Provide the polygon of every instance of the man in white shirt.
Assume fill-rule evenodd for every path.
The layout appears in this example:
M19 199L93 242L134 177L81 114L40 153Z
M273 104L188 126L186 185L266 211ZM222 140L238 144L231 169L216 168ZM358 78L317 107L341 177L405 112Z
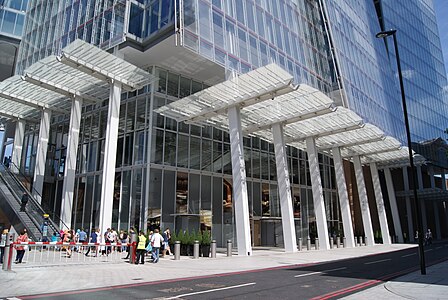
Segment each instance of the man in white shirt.
M159 260L159 252L161 245L162 244L164 240L158 229L155 229L151 239L152 250L153 254L153 263L157 263Z

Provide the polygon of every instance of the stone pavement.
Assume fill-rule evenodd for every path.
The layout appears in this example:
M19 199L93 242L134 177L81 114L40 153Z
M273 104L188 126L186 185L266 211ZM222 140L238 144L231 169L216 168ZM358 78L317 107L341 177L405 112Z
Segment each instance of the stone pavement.
M172 257L161 259L158 264L130 265L124 261L119 263L98 260L93 263L74 265L65 265L38 266L30 264L14 265L11 272L0 271L0 298L23 295L27 295L85 289L175 279L242 271L298 265L344 259L400 250L417 246L405 244L394 244L389 246L379 245L366 247L346 248L338 248L326 251L322 250L304 251L291 254L278 250L269 249L255 250L253 256L247 257L227 257L219 252L216 259L206 258L195 259L183 257L178 261L173 260ZM447 262L428 268L428 275L423 278L413 273L357 294L348 299L381 299L380 294L385 298L400 297L400 293L412 299L428 299L428 295L439 295L448 298L447 279L440 274L447 271ZM431 299L440 299L436 296Z
M448 299L448 278L447 274L448 270L448 261L443 262L426 268L426 275L421 275L420 270L400 277L366 290L341 299L348 300L387 299L395 300L396 299L423 299L427 300L444 299Z

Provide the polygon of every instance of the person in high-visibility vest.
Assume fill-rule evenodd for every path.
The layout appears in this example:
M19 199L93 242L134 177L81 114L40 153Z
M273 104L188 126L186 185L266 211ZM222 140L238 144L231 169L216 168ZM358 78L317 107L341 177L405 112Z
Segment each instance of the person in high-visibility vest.
M146 238L142 230L141 232L140 230L138 238L137 252L137 256L135 264L138 264L140 259L141 259L141 264L144 264L145 255L146 249L145 251L146 245Z

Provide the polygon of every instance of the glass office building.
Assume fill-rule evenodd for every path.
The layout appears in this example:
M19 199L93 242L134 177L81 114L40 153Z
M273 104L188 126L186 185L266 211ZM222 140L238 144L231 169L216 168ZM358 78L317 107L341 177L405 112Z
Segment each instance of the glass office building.
M140 228L159 226L179 229L210 228L219 245L235 237L229 134L217 128L180 123L155 113L155 109L201 90L216 82L225 81L227 70L244 73L273 61L295 76L295 83L305 83L320 90L393 136L403 139L401 107L392 67L387 64L388 58L384 42L374 37L381 27L375 12L374 1L360 1L355 7L344 0L320 1L298 0L183 0L134 0L102 1L98 0L52 1L31 0L21 49L18 73L49 54L58 54L63 47L79 37L106 50L121 52L125 59L147 70L159 78L158 82L135 92L122 93L113 207L113 226L122 230L134 225ZM282 244L282 230L273 145L254 137L244 137L244 145L248 183L249 205L253 244L271 246ZM97 226L101 188L107 112L107 102L83 107L77 165L76 188L72 212L73 227L91 228ZM292 187L294 215L298 238L315 237L316 228L309 171L306 152L288 146L287 151ZM53 114L43 200L53 207L56 214L60 210L69 116ZM333 162L331 156L319 155L320 167L329 232L334 235L341 230L341 219L338 205ZM28 124L21 168L30 175L34 171L38 126Z
M446 92L447 81L440 40L432 0L413 1L413 5L409 5L409 1L403 0L380 0L381 10L384 22L381 27L385 29L393 28L398 29L397 33L406 97L408 104L409 120L414 142L421 142L444 136L444 132L447 127L448 100ZM395 60L395 54L392 39L388 43L390 59L396 73Z
M25 20L26 11L28 0L2 0L0 3L0 80L1 81L13 75L15 70L14 68L21 37L22 39L23 28Z

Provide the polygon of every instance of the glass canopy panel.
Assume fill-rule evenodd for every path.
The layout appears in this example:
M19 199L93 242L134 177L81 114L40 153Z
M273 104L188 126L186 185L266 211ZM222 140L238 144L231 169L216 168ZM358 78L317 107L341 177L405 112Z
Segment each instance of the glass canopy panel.
M270 126L277 123L287 124L314 117L320 114L330 113L333 109L333 101L327 96L321 92L307 85L301 84L295 91L243 108L241 111L243 130L247 134Z
M40 118L40 111L28 105L23 104L15 102L15 101L0 97L0 115L9 119L14 118L21 118L33 122L38 122Z
M40 80L53 86L66 90L72 94L77 95L90 100L106 100L109 96L109 83L97 79L69 66L58 62L55 56L49 56L37 62L25 70L25 76L29 76L33 79Z
M241 75L233 79L218 84L160 108L155 111L168 117L173 118L179 121L196 121L200 122L225 112L225 110L231 106L236 105L246 106L275 97L282 94L290 92L295 88L292 85L293 77L288 73L275 64L271 64Z
M384 133L377 127L371 124L366 124L361 128L357 129L346 132L341 132L336 134L320 137L316 139L316 147L322 149L328 149L336 147L345 147L351 145L360 144L364 144L370 141L384 138Z
M298 122L284 126L285 142L292 142L298 140L302 140L307 137L325 135L358 127L362 127L363 123L362 119L355 113L343 107L339 107L336 111L329 114L318 116L314 118Z
M388 136L382 140L364 144L360 145L355 145L348 147L342 149L341 152L342 156L349 157L347 156L374 154L382 152L398 150L401 146L401 143L393 137Z
M154 81L155 77L142 69L123 60L114 55L102 50L95 46L78 39L64 48L61 55L61 60L67 60L70 65L70 63L78 65L79 68L85 68L84 72L96 72L108 78L116 80L127 86L129 86L128 89L138 89Z
M17 99L17 102L24 103L29 103L29 106L46 108L50 108L56 111L69 112L71 103L70 98L63 96L60 94L31 83L22 80L20 76L16 75L7 79L0 83L0 95L7 96Z
M409 161L409 155L408 148L403 146L403 147L397 150L393 151L367 155L363 157L362 161L365 163L374 162L396 162Z

